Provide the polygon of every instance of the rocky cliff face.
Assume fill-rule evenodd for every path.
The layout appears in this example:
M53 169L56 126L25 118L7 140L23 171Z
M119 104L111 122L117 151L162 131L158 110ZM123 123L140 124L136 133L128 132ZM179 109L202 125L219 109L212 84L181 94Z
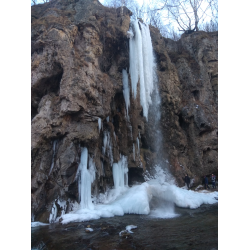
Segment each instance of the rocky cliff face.
M60 0L41 5L32 6L32 33L31 98L32 128L31 157L32 161L31 172L31 193L32 211L36 220L47 222L53 201L59 197L65 199L78 200L78 184L75 177L80 160L81 147L87 147L90 155L94 159L97 169L95 181L92 188L92 195L105 191L107 187L113 186L112 169L112 161L107 153L102 150L104 137L109 135L113 158L113 162L117 162L121 154L128 157L129 175L129 184L144 181L143 174L152 167L155 155L154 142L155 132L152 126L152 118L147 122L143 116L139 96L134 100L131 95L131 103L129 111L130 122L126 118L126 109L123 94L122 69L129 69L129 44L127 34L132 13L126 8L110 9L103 6L96 0ZM169 168L179 184L183 185L182 177L188 172L198 185L202 175L217 172L218 134L218 45L218 33L195 32L189 35L185 35L177 42L162 37L156 28L150 27L151 36L157 62L158 85L161 98L161 119L160 123L163 135L163 158L168 160L162 164ZM133 144L136 145L139 138L140 152L135 146L135 160L133 156ZM102 120L102 128L99 132L98 119Z

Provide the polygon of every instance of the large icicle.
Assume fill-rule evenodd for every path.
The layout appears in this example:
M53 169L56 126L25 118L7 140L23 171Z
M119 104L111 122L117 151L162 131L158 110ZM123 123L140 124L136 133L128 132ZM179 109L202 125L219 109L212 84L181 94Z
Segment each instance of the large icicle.
M129 56L130 66L129 71L131 78L131 84L132 92L134 96L135 99L137 94L137 90L138 76L139 76L138 71L138 60L137 49L137 45L135 37L133 31L131 26L127 34L130 39L129 40Z
M113 159L112 144L112 140L110 136L110 133L106 131L104 131L103 143L102 152L104 156L107 151L107 156L109 157L111 166L113 165Z
M130 90L128 80L128 75L126 70L124 69L122 70L123 80L123 93L125 101L126 106L127 116L128 118L128 109L130 105Z
M127 187L128 185L128 170L127 157L122 155L118 163L114 163L113 166L112 171L113 169L113 176L115 189L119 188L120 187Z
M138 149L137 154L140 155L140 144L138 136L137 139L137 143Z
M132 93L134 94L134 98L136 98L136 94L138 79L140 79L140 102L143 108L143 114L148 121L148 113L149 105L152 103L151 96L154 86L154 79L156 74L155 71L155 60L153 55L153 51L151 39L148 25L142 23L137 20L132 22L131 21L131 26L127 34L130 39L130 73L131 79Z
M84 208L93 209L94 207L92 203L91 196L91 185L92 183L95 179L95 166L93 161L90 157L89 164L89 170L87 169L88 157L88 151L86 147L84 147L83 149L82 147L81 160L78 169L79 177L79 181L78 185L80 204L81 208L84 209Z
M55 152L57 141L56 139L53 143L53 152L52 161L49 173L49 176L52 170L53 170L54 164Z
M99 134L102 127L102 122L101 118L98 118L98 122L99 132Z
M57 207L54 201L52 208L49 219L49 223L54 223L56 219L57 215Z

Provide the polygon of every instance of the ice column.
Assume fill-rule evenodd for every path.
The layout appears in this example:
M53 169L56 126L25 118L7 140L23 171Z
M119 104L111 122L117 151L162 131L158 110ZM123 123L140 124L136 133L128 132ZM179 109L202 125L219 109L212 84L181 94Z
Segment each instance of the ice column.
M106 152L107 149L107 156L109 157L111 166L113 165L113 160L112 145L112 140L110 136L110 133L106 131L104 131L103 143L102 152L104 156Z
M128 186L128 170L127 157L122 155L118 163L114 163L113 166L112 171L113 169L113 176L115 189L120 188L118 187L123 187Z
M139 138L137 136L137 142L138 150L137 154L140 155L140 149Z
M155 60L153 55L153 51L151 39L148 25L142 23L137 20L131 22L131 26L127 34L130 39L129 44L129 49L130 67L129 72L131 77L131 81L132 91L135 99L136 95L138 81L140 78L140 102L143 108L143 114L148 121L148 112L149 106L152 102L151 97L152 91L153 93L154 84L156 77L155 69L156 67Z
M123 82L123 93L125 101L126 106L127 116L128 118L128 109L130 105L130 91L128 81L128 75L126 70L124 69L122 70Z
M49 173L49 176L51 172L54 166L54 164L55 152L57 141L56 139L53 143L53 152L52 161Z
M91 196L91 185L92 183L95 179L95 165L91 157L89 160L89 169L87 169L88 157L88 151L86 147L85 147L83 148L82 149L81 156L81 160L78 168L79 178L78 189L79 193L80 205L82 209L86 208L90 209L94 208L92 203Z
M99 134L102 127L102 122L101 118L98 118L98 122L99 132Z
M54 201L54 204L53 204L49 219L49 223L54 223L56 219L57 213L57 207Z

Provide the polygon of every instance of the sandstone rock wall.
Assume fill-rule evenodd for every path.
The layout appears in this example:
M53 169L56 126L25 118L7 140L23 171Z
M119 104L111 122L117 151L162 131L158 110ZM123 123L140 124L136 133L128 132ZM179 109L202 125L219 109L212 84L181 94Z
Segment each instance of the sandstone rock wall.
M65 199L78 200L78 191L76 173L80 160L81 147L87 147L90 155L94 158L97 169L96 180L93 185L92 195L104 192L108 186L113 186L111 161L107 154L102 152L104 131L109 132L112 143L113 161L118 162L120 154L128 156L129 174L129 183L142 182L144 170L151 168L155 156L154 141L155 132L152 128L152 118L147 123L142 114L139 97L134 101L130 95L131 106L129 110L130 122L126 118L126 112L122 82L122 69L129 69L129 45L126 33L129 27L131 12L125 7L121 16L121 9L110 9L93 0L57 0L45 4L32 6L31 57L31 114L32 118L31 167L31 195L32 211L36 220L47 222L53 201L59 197ZM162 37L156 28L150 27L152 41L157 61L157 69L161 99L161 125L163 136L163 158L169 160L165 164L176 178L178 185L183 185L182 178L186 172L198 183L202 175L217 172L218 134L218 63L218 34L201 32L185 35L177 42ZM133 144L137 145L137 137L140 142L140 154L133 160ZM103 128L99 133L98 118L102 120Z

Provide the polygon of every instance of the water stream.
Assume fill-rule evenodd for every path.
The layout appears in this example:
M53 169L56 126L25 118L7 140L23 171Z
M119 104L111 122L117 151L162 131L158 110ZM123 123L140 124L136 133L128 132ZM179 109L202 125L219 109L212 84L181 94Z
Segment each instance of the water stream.
M84 249L89 250L130 250L134 249L141 250L150 250L154 249L161 250L213 250L218 249L218 204L213 205L203 205L196 209L175 208L175 212L180 216L168 219L151 217L151 213L148 215L125 215L122 217L102 218L98 220L87 221L82 223L54 224L32 228L31 242L32 250L40 249L47 250L69 250L67 249L82 250ZM118 235L129 225L137 225L136 229L131 230L133 233L121 236ZM91 232L85 232L88 226L94 230Z

